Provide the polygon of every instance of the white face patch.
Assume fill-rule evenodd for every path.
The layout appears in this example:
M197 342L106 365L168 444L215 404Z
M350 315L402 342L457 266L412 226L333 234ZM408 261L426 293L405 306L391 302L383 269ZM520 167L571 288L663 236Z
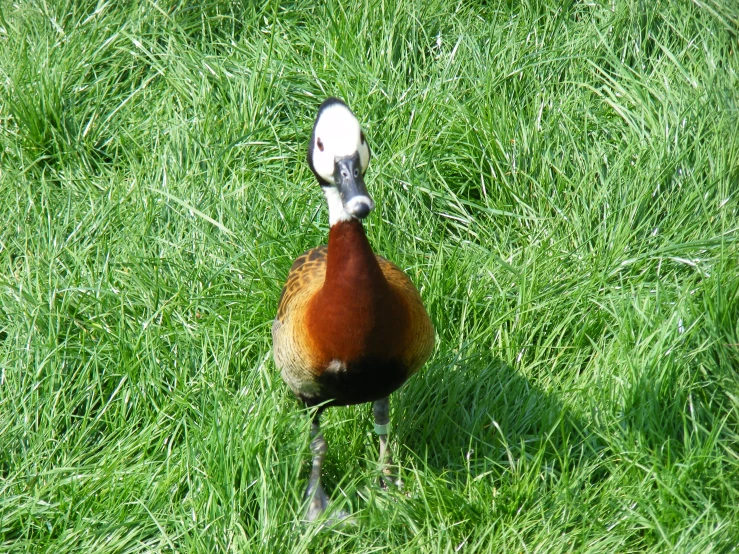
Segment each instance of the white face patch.
M367 170L370 155L368 145L363 139L361 129L358 121L351 111L344 105L338 103L329 106L322 111L315 125L314 142L312 153L312 160L313 168L320 177L330 184L335 184L334 180L335 158L349 156L359 151L361 168L363 173Z

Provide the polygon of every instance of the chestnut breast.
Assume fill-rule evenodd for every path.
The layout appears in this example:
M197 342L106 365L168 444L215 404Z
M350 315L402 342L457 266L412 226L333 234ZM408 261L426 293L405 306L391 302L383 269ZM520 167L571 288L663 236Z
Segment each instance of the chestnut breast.
M384 360L401 360L408 340L409 314L407 303L399 290L393 288L386 280L377 261L373 259L374 265L368 272L367 268L358 269L348 281L345 274L340 281L327 279L327 283L310 301L306 314L305 323L318 363L316 368L320 373L333 362L337 361L349 367L361 363L363 359Z
M331 228L328 249L321 247L310 251L297 260L290 272L273 328L275 343L275 358L284 378L298 397L311 404L333 399L335 404L351 404L383 398L396 389L423 365L433 349L434 334L432 325L416 289L406 275L396 266L372 252L359 221L340 222Z

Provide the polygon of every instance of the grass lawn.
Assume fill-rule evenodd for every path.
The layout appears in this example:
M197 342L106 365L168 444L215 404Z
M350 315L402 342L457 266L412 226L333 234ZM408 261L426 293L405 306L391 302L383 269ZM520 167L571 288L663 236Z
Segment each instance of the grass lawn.
M0 553L291 552L736 552L739 539L739 7L735 0L449 2L445 0L366 0L356 3L142 0L32 0L0 3ZM316 107L329 94L345 98L362 122L374 155L366 180L378 207L365 223L373 248L405 269L420 289L437 331L437 348L428 365L392 398L392 443L406 487L400 492L377 487L377 446L369 405L328 411L323 421L329 448L323 480L335 506L352 511L356 526L326 529L301 523L309 465L309 420L273 367L270 330L282 285L294 257L327 239L325 202L304 159Z

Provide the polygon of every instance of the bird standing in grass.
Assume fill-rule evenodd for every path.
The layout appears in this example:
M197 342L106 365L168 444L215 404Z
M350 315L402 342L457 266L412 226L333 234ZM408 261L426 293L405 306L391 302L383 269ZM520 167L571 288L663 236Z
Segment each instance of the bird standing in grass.
M373 253L361 222L376 206L367 191L363 177L370 160L370 150L357 118L343 101L331 97L321 104L312 132L307 158L328 203L330 227L328 245L314 248L296 259L291 268L279 302L278 311L272 330L275 362L283 378L297 397L309 407L317 407L312 423L312 469L306 496L309 500L307 519L313 521L325 511L328 501L321 484L321 470L328 444L320 431L320 415L326 407L373 402L375 430L379 436L381 465L386 476L392 463L388 450L389 395L420 369L433 351L434 329L418 292L410 280L396 265Z

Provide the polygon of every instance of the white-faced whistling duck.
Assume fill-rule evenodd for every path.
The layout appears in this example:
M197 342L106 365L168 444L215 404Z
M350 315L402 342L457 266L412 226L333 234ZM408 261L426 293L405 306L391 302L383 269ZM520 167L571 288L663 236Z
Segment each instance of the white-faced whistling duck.
M312 470L306 495L309 500L307 520L315 520L326 508L328 501L321 485L321 468L328 444L320 431L320 414L327 407L373 402L375 430L379 436L380 460L386 474L392 461L387 449L389 413L388 396L419 370L432 353L434 342L434 329L417 290L400 268L372 252L361 221L376 207L367 191L363 177L370 161L370 150L357 118L343 101L330 97L320 105L308 148L307 160L328 202L330 228L327 246L318 246L297 258L291 268L281 296L272 331L275 362L282 376L299 400L309 407L317 406L311 429Z

